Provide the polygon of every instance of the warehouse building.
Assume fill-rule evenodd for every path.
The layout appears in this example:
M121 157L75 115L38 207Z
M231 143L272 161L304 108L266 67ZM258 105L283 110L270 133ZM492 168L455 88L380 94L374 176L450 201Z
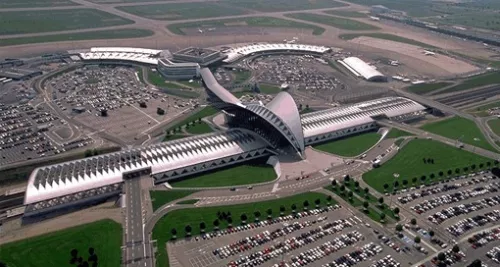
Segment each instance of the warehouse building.
M376 70L376 68L368 64L362 60L356 57L349 57L342 60L337 61L346 68L357 77L361 77L369 81L373 81L384 82L388 80L383 74Z

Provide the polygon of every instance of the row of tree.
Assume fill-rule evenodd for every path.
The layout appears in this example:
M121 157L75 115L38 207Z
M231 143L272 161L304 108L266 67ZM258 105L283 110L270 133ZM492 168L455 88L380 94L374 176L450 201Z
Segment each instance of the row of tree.
M459 174L463 171L465 173L469 171L469 170L474 171L479 165L479 169L483 169L485 166L489 167L493 164L498 166L498 161L494 161L493 163L491 162L481 163L477 166L476 164L472 164L471 166L467 166L462 168L456 168L454 171L450 169L445 173L449 176L453 174L453 173L458 174ZM429 177L432 181L432 179L436 178L436 174L432 173L427 177L426 175L421 175L420 180L423 184ZM409 182L407 179L403 179L402 178L401 183L404 187L408 186ZM414 176L411 180L411 181L413 185L417 184L419 178L415 177ZM400 182L398 181L394 181L393 185L395 190L396 189L400 186ZM390 186L387 182L383 186L386 193ZM438 174L439 177L442 177L446 174L442 171L439 171Z
M218 218L213 221L213 226L214 231L218 231L220 226L221 221L226 221L229 228L232 228L233 220L230 212L220 212L220 211L216 213ZM188 224L184 226L185 236L190 237L193 229L191 225ZM207 228L207 224L203 221L199 223L199 228L201 233L205 233ZM247 223L248 217L246 213L242 213L240 216L241 224L244 225ZM261 216L262 216L261 212L257 210L253 214L256 222L260 221ZM267 215L267 219L273 219L273 210L270 208L266 210ZM178 232L176 228L172 228L171 231L172 238L174 241L177 237ZM303 203L303 210L307 211L310 204L306 199ZM294 215L297 211L297 205L293 203L290 207ZM286 212L286 208L283 204L280 208L280 216L284 216L285 210ZM317 209L321 203L321 199L317 198L314 202ZM327 205L330 205L332 200L332 196L326 196Z
M195 126L196 123L201 124L202 120L200 116L197 120L194 120L186 123L186 124L175 127L170 130L166 132L168 138L171 135L175 135L173 134L178 133L182 131L182 127L184 127L187 129L188 129L192 126Z

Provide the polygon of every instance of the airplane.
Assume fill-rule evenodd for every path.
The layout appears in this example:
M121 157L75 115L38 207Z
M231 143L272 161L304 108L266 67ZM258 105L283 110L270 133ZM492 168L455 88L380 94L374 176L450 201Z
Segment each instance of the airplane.
M203 33L203 29L202 31L199 27L198 30L198 32L201 33Z

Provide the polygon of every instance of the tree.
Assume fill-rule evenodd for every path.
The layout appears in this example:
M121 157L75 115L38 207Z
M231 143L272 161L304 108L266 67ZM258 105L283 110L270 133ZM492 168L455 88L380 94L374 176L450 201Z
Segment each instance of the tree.
M348 184L350 181L350 177L348 174L344 176L344 183Z
M84 156L85 157L91 157L92 155L92 150L88 149L86 151L85 149Z
M414 239L414 242L418 244L421 242L421 238L418 236L417 235Z
M357 190L359 190L359 182L357 181L355 181L354 185Z
M486 162L486 166L489 167L491 166L491 162L487 161L489 162Z
M246 224L247 216L244 212L243 215L242 213L240 217L242 224Z
M192 235L191 234L192 228L189 224L185 226L185 230L186 234L188 237Z
M460 250L459 246L458 245L454 245L452 248L452 250L454 253L458 253Z
M447 174L450 175L454 172L450 169L450 170L447 171Z
M414 218L412 218L410 222L412 225L416 225L417 223L416 219Z
M215 231L219 230L220 221L217 219L215 219L213 223L214 227L214 230L217 230Z
M292 204L291 207L293 213L297 212L296 211L296 207L297 209L296 204Z
M384 187L384 191L388 191L387 190L389 187L390 186L386 183L382 186Z
M7 267L7 265L5 263L1 262L0 263L0 267Z
M466 172L470 169L466 166L466 167L463 168L463 171Z
M437 255L438 260L442 262L443 261L445 261L446 257L446 255L442 252L438 253L438 257Z
M226 222L227 220L228 226L229 227L230 227L231 229L233 221L232 217L227 217Z
M315 200L315 204L316 208L319 208L319 206L321 202L321 201L319 198Z
M413 177L412 179L412 183L415 184L416 184L418 180L417 177Z
M177 230L174 228L172 228L171 231L172 239L174 239L174 241L177 237Z
M430 230L428 233L431 238L434 237L435 233L433 230Z
M78 254L78 250L76 249L72 249L70 252L70 253L72 257L73 258L77 258Z
M268 219L271 219L272 217L272 210L270 207L268 210L267 208Z
M342 193L340 193L343 197L345 194L345 187L343 184L340 188L340 192Z
M307 210L309 205L309 203L306 199L303 203L303 206L304 210Z
M397 181L395 181L393 185L394 187L395 188L399 187L399 182Z
M206 226L205 222L201 221L203 222L200 222L199 228L200 226L200 231L201 233L205 233Z
M403 181L402 179L402 183L405 188L408 184L408 180L404 179Z
M474 164L472 164L470 168L472 169L470 170L475 170L476 169L476 165Z
M482 163L480 163L479 166L480 169L483 169L484 168L484 164Z
M400 211L401 210L397 207L395 207L393 211L396 216L398 216L398 215Z
M456 174L459 174L460 172L460 168L456 168L455 171Z
M280 216L283 216L286 209L285 206L281 205L283 206L280 206Z
M255 211L254 213L255 221L259 221L260 219L261 214L260 211Z
M350 191L348 193L348 198L351 203L353 200L353 193L354 192Z
M424 175L422 175L420 179L421 179L422 183L423 182L425 181L427 177Z
M396 229L397 232L401 232L403 230L403 226L401 224L397 224L395 229Z
M368 195L369 191L369 188L367 187L363 189L365 190L364 191L365 195Z
M430 179L434 179L435 177L434 173L431 173L430 175Z
M330 206L331 205L332 197L333 196L329 195L326 197L327 203L327 205Z
M366 201L364 201L363 204L364 210L367 211L369 206L369 203Z
M384 223L385 221L386 214L385 213L381 213L380 216L380 222Z
M333 179L335 180L332 180L331 184L334 189L337 185L337 180Z
M384 198L382 197L381 196L378 200L379 204L380 207L384 202Z
M441 177L444 176L444 172L442 171L441 171L437 174Z

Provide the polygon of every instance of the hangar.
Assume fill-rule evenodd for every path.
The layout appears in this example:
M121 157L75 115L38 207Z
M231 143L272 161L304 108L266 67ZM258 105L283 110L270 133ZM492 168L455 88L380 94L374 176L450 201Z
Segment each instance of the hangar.
M349 57L342 60L337 61L346 68L356 76L361 77L369 81L387 81L387 78L373 67L362 60L356 57Z
M376 119L383 118L402 121L424 115L425 107L409 99L398 97L389 97L326 110L310 113L300 116L296 104L290 94L282 92L266 105L260 103L243 103L218 83L209 68L201 68L200 74L211 104L225 113L230 130L185 138L154 145L126 150L53 165L36 168L29 177L24 203L26 205L25 218L31 218L71 207L86 205L119 195L122 191L123 181L140 175L150 175L156 185L194 174L258 158L272 156L284 152L299 159L304 157L305 146L377 128Z

